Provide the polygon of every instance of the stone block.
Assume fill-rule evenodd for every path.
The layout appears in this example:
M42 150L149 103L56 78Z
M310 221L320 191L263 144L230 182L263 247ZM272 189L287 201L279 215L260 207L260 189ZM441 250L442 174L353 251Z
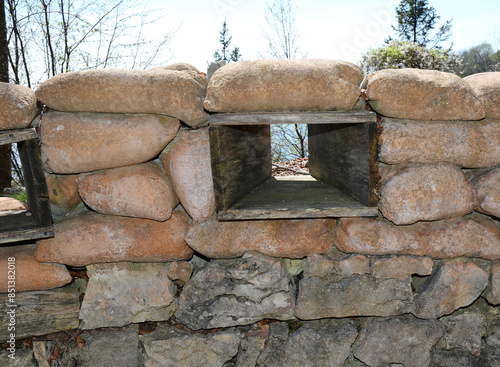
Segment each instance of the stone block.
M491 265L491 290L487 293L486 298L488 302L494 305L500 305L500 262L499 264L498 262Z
M356 328L351 322L344 320L339 320L330 319L326 320L319 320L301 323L301 326L296 330L288 333L286 340L281 344L268 343L266 350L266 358L259 358L259 365L262 367L304 367L302 366L315 367L329 366L332 367L342 367L345 361L349 356L351 347L358 334Z
M30 244L26 245L20 245L4 247L0 247L0 293L7 293L9 288L8 284L15 285L16 292L43 290L61 287L70 282L72 278L65 266L58 264L52 264L39 262L35 258L35 244ZM8 260L14 258L14 263ZM8 283L10 279L15 283ZM14 267L9 267L10 262Z
M500 72L487 72L471 75L463 79L463 80L471 86L473 90L483 104L487 118L500 119Z
M489 119L475 122L465 121L435 121L429 122L391 119L385 118L382 126L380 159L389 164L418 163L431 163L445 162L468 168L474 168L491 167L500 165L500 121Z
M468 351L475 356L479 356L481 351L481 346L483 331L483 325L484 319L480 312L466 312L458 315L445 316L440 319L444 327L445 332L440 344L443 348L449 350L455 348L460 348Z
M421 221L439 220L443 219L463 216L473 211L474 205L473 190L460 168L450 164L438 163L430 165L415 165L387 166L380 171L382 178L380 182L380 198L379 202L380 210L387 219L399 225L406 225Z
M331 248L333 220L325 219L306 219L302 220L265 220L243 221L216 221L212 220L201 223L191 223L186 236L187 243L196 251L210 258L223 258L240 256L246 251L256 251L271 256L277 257L298 258L326 252Z
M443 335L443 329L441 325L438 321L419 320L410 318L400 317L394 317L396 318L376 319L363 325L359 336L353 346L353 355L371 367L381 367L389 365L391 363L399 363L407 367L420 367L429 366L431 358L430 351Z
M37 102L34 91L25 86L11 83L0 82L0 109L2 113L0 116L0 130L20 129L29 126L32 121L37 114L38 113Z
M491 168L493 169L473 170L467 172L467 176L470 181L474 191L475 200L475 210L480 212L500 218L500 168Z
M463 258L444 260L437 266L432 275L427 281L423 287L415 296L412 313L419 318L432 319L436 319L442 316L450 314L461 307L465 307L473 303L481 294L488 285L488 274L481 268L469 259Z
M94 210L103 214L132 217L162 221L166 221L171 217L173 209L177 206L179 202L169 179L155 162L149 162L144 164L123 167L82 175L78 178L78 190L85 203Z
M384 258L375 258L371 260L372 275L377 278L398 278L405 277L409 275L415 275L426 276L432 274L433 264L432 258L426 257L421 257L395 256L396 257Z
M41 134L41 145L42 158L46 169L52 173L70 174L100 170L147 162L157 156L162 150L175 136L179 127L179 121L170 117L157 115L130 114L69 113L52 111L43 115Z
M87 272L89 280L80 311L81 329L92 329L104 327L114 327L147 321L166 321L171 317L175 309L174 298L176 291L176 287L168 277L167 272L170 264L166 263L124 263L96 264L87 266Z
M492 260L500 259L500 228L488 217L477 214L473 214L465 217L432 222L419 222L415 224L406 226L397 226L383 219L359 218L341 218L334 234L334 245L343 252L370 255L397 255L428 256L438 258L453 258L462 256L477 257Z
M104 113L157 114L169 116L182 121L191 126L199 125L207 120L207 115L203 109L203 102L205 98L207 82L205 77L195 70L177 70L158 68L147 70L130 70L110 69L77 71L59 74L43 82L36 91L36 98L49 107L58 111L77 112L97 112Z
M240 332L234 328L205 334L200 333L194 334L165 325L160 325L154 332L140 337L141 353L141 365L152 367L177 367L181 366L200 367L218 367L223 365L237 355L241 336Z
M54 225L55 237L37 241L35 256L39 261L60 263L73 266L83 266L96 263L129 261L136 262L153 262L189 259L194 253L187 245L184 239L188 224L188 216L180 211L175 211L167 222L160 222L144 219L110 216L92 213L63 221Z
M256 60L233 63L224 66L215 72L210 80L204 105L207 110L213 112L244 112L291 111L352 110L360 95L359 87L364 75L362 70L355 65L344 61L326 60Z
M161 157L164 169L166 173L172 181L174 189L183 207L195 221L202 221L210 218L215 210L215 196L211 169L210 148L208 128L203 128L196 130L180 130L177 138L162 152Z
M239 325L248 325L267 318L282 320L288 320L293 318L294 310L294 300L291 294L290 279L285 273L281 261L262 255L249 253L238 259L222 260L213 260L204 268L199 271L184 285L175 314L177 321L182 323L194 330L227 327Z
M364 85L366 89L366 96L371 107L378 113L383 116L416 120L479 120L485 118L485 113L483 105L470 86L457 75L433 70L407 69L387 69L375 72L367 76Z
M79 175L61 175L47 174L46 180L50 203L62 209L69 210L73 209L80 204L82 200L78 191L78 187L76 181Z

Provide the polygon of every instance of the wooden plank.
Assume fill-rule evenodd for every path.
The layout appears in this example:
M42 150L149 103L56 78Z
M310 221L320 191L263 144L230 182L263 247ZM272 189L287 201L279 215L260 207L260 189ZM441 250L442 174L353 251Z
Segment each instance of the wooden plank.
M271 177L229 209L218 212L218 220L280 219L295 218L338 217L365 216L378 216L378 207L367 207L343 192L310 176L288 176L283 177Z
M0 145L9 144L26 140L35 139L37 138L37 133L35 128L26 128L28 129L16 130L10 130L0 131Z
M208 121L210 125L263 125L272 124L340 124L365 123L376 122L376 113L368 111L325 111L321 112L280 112L258 113L222 113L210 115Z
M38 227L18 230L13 230L5 232L0 232L0 244L6 244L17 245L17 242L40 239L44 238L53 237L54 235L53 226L45 227L40 227L36 226Z
M227 209L258 185L271 176L271 158L270 127L265 125L223 126L210 126L210 139L212 170L216 200L217 210L223 210Z
M14 299L17 306L15 309L15 332L16 340L32 336L38 336L77 328L79 324L79 310L80 306L79 297L79 286L74 283L67 286L57 289L41 291L17 292ZM6 313L11 309L8 294L0 294L0 342L4 342L9 339L11 331L7 331L10 320L10 315Z
M377 206L378 163L377 152L377 123L368 123L366 124L322 125L309 125L309 167L311 175L339 189L368 207Z
M37 222L42 226L50 226L52 223L50 207L48 199L48 190L45 177L42 166L40 150L37 139L33 139L17 143L23 171L25 179L25 183L29 210Z

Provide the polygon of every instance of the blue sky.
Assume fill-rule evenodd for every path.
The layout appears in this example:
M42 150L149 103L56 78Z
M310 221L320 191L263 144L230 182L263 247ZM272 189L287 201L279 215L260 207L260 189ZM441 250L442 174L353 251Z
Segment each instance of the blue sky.
M187 62L206 72L207 61L211 59L214 51L219 47L218 38L223 20L227 18L233 46L239 46L245 60L256 59L260 53L266 51L266 42L262 34L266 27L265 18L266 0L195 0L173 1L150 0L148 7L162 9L167 15L156 27L156 33L180 26L172 41L171 46L174 56L169 62ZM395 25L395 7L399 4L399 0L293 0L296 10L296 28L299 34L298 43L301 50L308 53L308 58L328 58L357 62L366 49L380 45L387 36L392 34L391 25ZM461 1L457 0L430 0L440 18L438 25L449 19L453 19L452 38L455 50L465 49L485 41L494 42L493 36L496 32L500 48L500 0Z

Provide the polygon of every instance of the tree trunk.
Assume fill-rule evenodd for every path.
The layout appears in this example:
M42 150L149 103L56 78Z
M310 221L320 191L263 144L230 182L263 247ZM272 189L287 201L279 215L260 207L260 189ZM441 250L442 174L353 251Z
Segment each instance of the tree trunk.
M0 82L9 82L8 52L7 32L5 12L5 5L4 0L0 0ZM3 193L3 189L11 186L11 145L0 145L0 194Z

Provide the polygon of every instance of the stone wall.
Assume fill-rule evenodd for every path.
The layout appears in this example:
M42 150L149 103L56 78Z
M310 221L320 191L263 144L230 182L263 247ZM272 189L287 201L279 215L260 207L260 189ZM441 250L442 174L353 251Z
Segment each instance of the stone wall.
M28 366L373 366L500 366L500 73L483 73L463 79L447 73L409 69L379 71L365 77L361 69L349 63L326 60L285 60L232 62L215 72L207 88L206 79L191 65L177 64L145 71L101 70L61 74L46 81L34 92L17 86L1 85L1 129L24 128L31 122L40 126L42 155L55 224L53 238L0 248L0 291L7 291L7 258L16 257L16 365ZM379 114L380 163L379 216L374 218L334 218L238 221L216 221L206 113L357 110L367 108ZM5 317L0 329L1 341L9 341ZM11 361L8 349L0 351L1 366ZM47 107L36 118L36 99ZM7 295L0 295L2 315L6 312Z

